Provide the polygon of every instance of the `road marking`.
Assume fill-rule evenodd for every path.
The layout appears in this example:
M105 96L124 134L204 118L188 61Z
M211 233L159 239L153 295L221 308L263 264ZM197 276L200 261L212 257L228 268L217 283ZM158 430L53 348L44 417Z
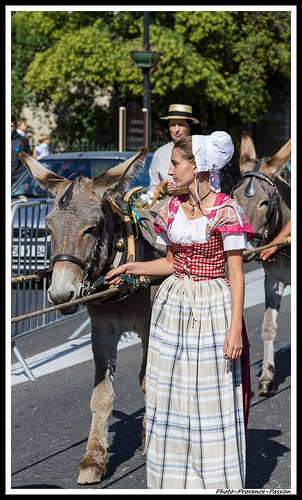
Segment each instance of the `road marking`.
M74 339L55 347L26 359L27 364L35 377L38 378L44 375L55 372L68 367L93 359L93 356L91 344L91 332L81 337ZM28 381L28 379L19 361L11 366L11 385L16 385ZM140 342L140 340L136 333L132 332L131 333L132 338L128 338L126 343L121 341L118 344L118 350L134 345Z
M93 359L91 344L91 332L81 337L73 339L54 348L48 350L26 359L26 362L34 375L37 378L89 360ZM245 309L264 303L265 299L264 292L264 272L262 267L258 267L260 268L245 274ZM28 381L28 379L21 365L17 362L11 366L11 385L16 385ZM140 340L136 333L131 332L132 338L127 338L127 342L119 342L118 349L119 350L132 346L140 342ZM289 295L291 291L290 287L286 287L283 296Z

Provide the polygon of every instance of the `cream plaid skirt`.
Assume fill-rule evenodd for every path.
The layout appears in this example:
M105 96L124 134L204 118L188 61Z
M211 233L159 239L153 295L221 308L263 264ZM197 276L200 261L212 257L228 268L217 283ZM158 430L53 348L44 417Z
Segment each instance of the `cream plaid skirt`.
M159 289L154 302L151 321L146 380L146 430L147 480L148 488L159 489L196 489L243 488L245 483L245 435L240 358L227 362L223 357L223 345L231 321L231 301L230 290L226 282L222 279L198 282L191 281L191 299L184 281L173 275L166 279ZM200 321L194 321L192 307L193 297L198 316Z

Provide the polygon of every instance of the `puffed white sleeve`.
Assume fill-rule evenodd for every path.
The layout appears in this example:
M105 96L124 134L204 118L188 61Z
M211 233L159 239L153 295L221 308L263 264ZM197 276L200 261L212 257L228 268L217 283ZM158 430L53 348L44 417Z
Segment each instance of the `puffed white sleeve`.
M157 234L156 241L157 244L166 245L166 246L170 246L172 245L171 241L166 232L162 230L161 232Z
M241 250L239 249L246 250L247 248L247 237L246 233L221 232L222 239L223 241L223 245L224 251L237 250Z

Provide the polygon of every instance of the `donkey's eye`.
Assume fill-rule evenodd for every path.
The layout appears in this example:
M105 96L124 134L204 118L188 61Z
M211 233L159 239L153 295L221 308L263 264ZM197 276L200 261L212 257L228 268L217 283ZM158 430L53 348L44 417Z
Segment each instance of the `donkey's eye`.
M259 204L259 208L266 208L267 210L268 204L268 200L262 200Z
M84 231L83 236L83 237L87 237L91 236L95 234L97 228L93 226L92 226L88 228Z

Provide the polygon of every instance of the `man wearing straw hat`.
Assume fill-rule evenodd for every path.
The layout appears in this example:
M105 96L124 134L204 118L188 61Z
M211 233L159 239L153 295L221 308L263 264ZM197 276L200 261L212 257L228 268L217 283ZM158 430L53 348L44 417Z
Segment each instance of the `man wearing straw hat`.
M150 181L150 185L147 194L149 203L151 204L156 187L162 182L168 179L169 181L165 188L167 193L173 195L176 191L176 186L172 178L169 179L168 172L171 162L171 156L174 145L178 140L189 135L190 135L190 126L193 124L197 124L200 122L192 116L192 106L181 104L171 104L168 111L168 115L160 118L160 119L169 121L169 129L172 140L168 143L156 150L153 156L149 171Z

